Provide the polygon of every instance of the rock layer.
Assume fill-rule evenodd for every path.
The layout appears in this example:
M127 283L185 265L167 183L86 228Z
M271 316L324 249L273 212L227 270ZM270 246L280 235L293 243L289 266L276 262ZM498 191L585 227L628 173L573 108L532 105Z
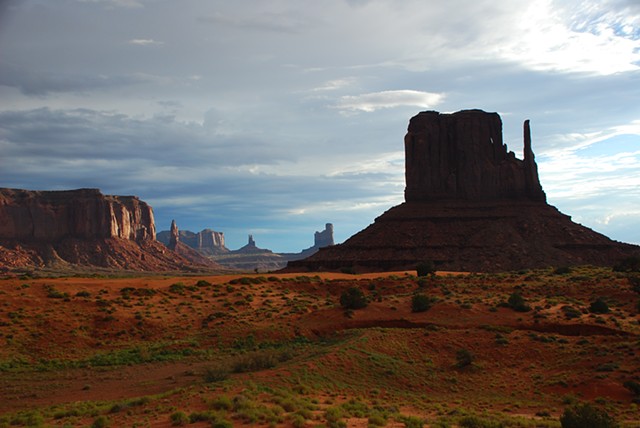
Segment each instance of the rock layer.
M502 142L500 117L495 113L488 113L478 110L468 110L452 114L423 112L411 119L405 140L406 160L406 176L405 203L392 208L377 218L373 224L341 244L325 248L307 259L289 262L287 270L294 271L334 270L347 268L363 271L413 269L420 262L433 261L439 270L472 271L495 271L589 264L598 265L611 265L628 256L640 254L640 247L614 241L575 222L547 203L539 178L532 148L529 121L524 122L524 160L519 160Z

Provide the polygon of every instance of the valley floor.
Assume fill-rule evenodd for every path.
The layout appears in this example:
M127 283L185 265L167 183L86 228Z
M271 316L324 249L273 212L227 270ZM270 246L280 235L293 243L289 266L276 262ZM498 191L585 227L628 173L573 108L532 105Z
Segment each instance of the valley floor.
M253 426L300 426L560 427L559 418L566 409L583 402L607 413L625 427L640 427L640 328L638 276L585 266L565 271L542 270L500 274L440 273L432 277L416 277L414 271L358 275L322 273L309 275L291 274L236 275L193 277L150 276L125 278L94 277L38 278L23 277L0 280L0 426ZM339 303L346 290L357 287L367 299L367 307L347 310ZM418 294L426 304L420 309L414 305Z

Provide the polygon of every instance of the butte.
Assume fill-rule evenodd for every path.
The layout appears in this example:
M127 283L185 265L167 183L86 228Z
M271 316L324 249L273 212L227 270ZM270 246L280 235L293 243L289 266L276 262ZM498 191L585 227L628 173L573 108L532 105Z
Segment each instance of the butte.
M548 203L540 182L531 142L529 120L524 122L524 158L520 161L503 143L500 115L479 110L463 110L450 115L432 111L422 112L411 118L405 138L405 202L386 211L369 226L341 244L323 248L316 254L303 260L289 262L287 271L313 271L346 269L361 271L385 271L414 269L419 262L431 261L440 270L488 272L564 266L589 265L610 266L629 256L640 254L640 246L618 242L577 223Z

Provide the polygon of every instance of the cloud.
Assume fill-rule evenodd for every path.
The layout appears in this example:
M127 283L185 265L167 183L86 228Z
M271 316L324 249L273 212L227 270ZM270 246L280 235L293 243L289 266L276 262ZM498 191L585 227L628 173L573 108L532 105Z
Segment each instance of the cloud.
M259 11L252 14L245 9L239 14L227 14L219 12L212 15L202 16L197 20L202 23L225 26L242 30L246 30L287 34L296 34L309 26L310 22L305 19L301 19L292 14L278 13L274 13L267 10Z
M364 94L353 96L342 96L334 108L346 111L355 111L372 112L381 109L409 106L423 108L432 108L441 103L444 98L444 94L417 91L413 90L391 90Z
M127 42L127 43L133 45L145 46L154 45L160 45L164 44L164 42L156 41L152 39L132 39Z
M4 86L18 88L24 95L33 96L44 96L54 93L85 92L95 90L102 90L153 82L157 82L160 78L151 75L135 74L108 76L100 74L93 75L53 72L46 72L13 66L8 64L0 65L0 86Z
M109 7L132 8L140 8L144 7L143 2L139 0L75 0L81 3L92 3L105 4Z

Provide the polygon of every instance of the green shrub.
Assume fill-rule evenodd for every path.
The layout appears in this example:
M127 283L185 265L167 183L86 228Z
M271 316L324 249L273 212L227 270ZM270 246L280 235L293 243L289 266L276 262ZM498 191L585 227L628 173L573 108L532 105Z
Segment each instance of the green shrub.
M182 426L187 424L191 422L190 421L189 417L183 412L181 411L177 411L170 415L171 424L174 426Z
M435 299L424 294L415 294L412 298L412 303L411 301L412 308L412 312L424 312L430 309L434 303Z
M527 305L525 300L519 292L513 292L510 296L507 302L508 306L514 310L518 312L528 312L531 308Z
M406 428L423 428L425 422L423 419L413 416L402 416L399 418Z
M233 401L229 397L225 395L221 395L210 402L209 406L213 409L216 410L231 410L233 407Z
M210 367L205 367L203 375L203 380L208 383L218 382L223 381L227 379L230 373L229 367L221 366L212 366Z
M610 311L608 304L600 297L599 298L592 302L590 305L589 311L592 313L602 314L609 313Z
M357 287L351 287L341 294L340 299L340 303L343 308L348 309L360 309L366 307L368 304L366 297L362 291Z
M561 307L561 310L564 314L567 319L571 319L578 318L582 316L582 312L579 310L571 306L566 305Z
M476 416L465 416L458 421L458 426L462 428L501 428L505 425L498 421L480 418Z
M211 285L211 283L205 280L199 280L195 285L198 287L206 287Z
M110 424L108 418L105 416L98 416L94 421L91 426L91 428L105 428L109 426Z
M456 367L459 368L463 368L471 365L473 362L474 357L472 353L466 349L459 349L456 353Z
M606 412L593 407L587 403L582 403L566 409L560 418L561 428L615 428L619 426Z
M419 277L431 276L435 275L436 271L435 264L431 261L424 261L416 265L416 269L417 275Z

